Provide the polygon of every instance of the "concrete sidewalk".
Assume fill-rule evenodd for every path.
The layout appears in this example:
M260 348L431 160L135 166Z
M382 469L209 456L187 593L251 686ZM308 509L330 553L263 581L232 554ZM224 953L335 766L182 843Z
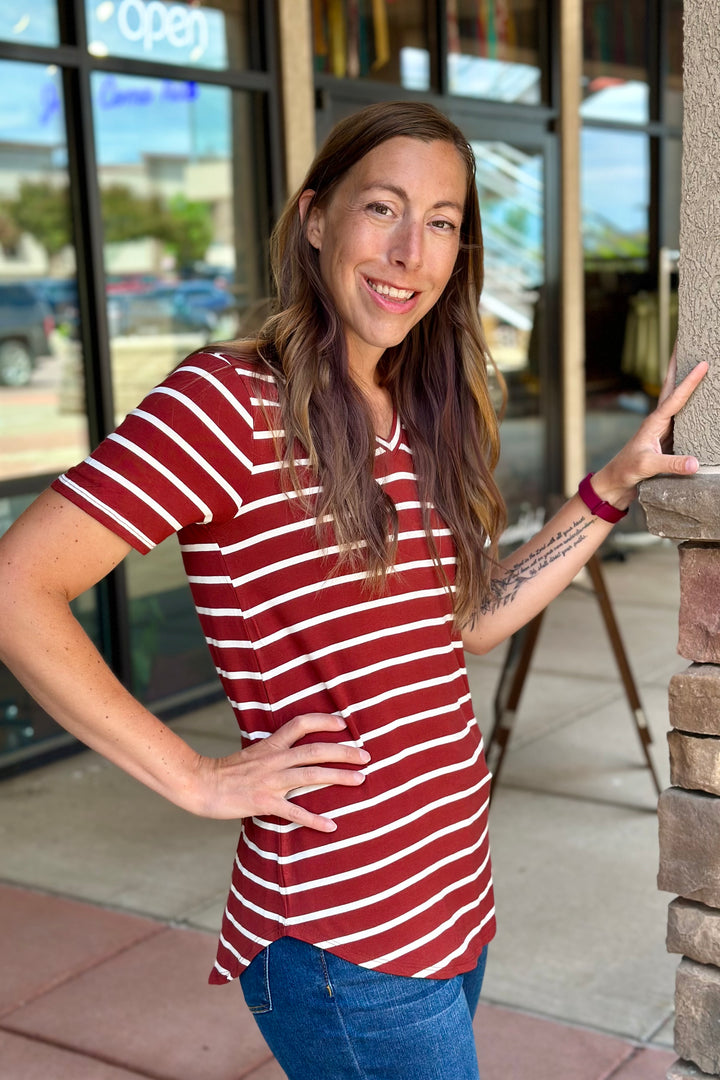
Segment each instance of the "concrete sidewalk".
M656 799L590 584L573 584L548 610L490 815L500 931L492 947L476 1032L483 1080L661 1080L676 1056L671 1048L675 959L664 950L667 897L656 891L657 850ZM0 1080L120 1080L139 1077L167 1080L279 1080L284 1076L262 1042L237 987L207 987L236 839L236 824L195 819L159 799L90 752L0 783L0 919L3 958L0 970ZM652 753L664 784L667 780L667 686L670 676L688 665L675 653L678 597L677 553L672 545L656 541L630 552L625 560L602 565L655 744ZM228 709L219 703L183 718L173 726L205 753L220 755L237 746ZM493 695L504 650L468 663L480 726L488 730Z

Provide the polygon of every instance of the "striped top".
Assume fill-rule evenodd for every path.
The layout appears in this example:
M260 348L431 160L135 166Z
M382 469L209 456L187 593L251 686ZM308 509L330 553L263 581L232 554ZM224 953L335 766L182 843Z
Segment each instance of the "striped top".
M211 983L231 980L269 943L285 934L327 949L352 962L398 975L445 978L470 970L495 930L487 829L489 775L472 706L460 638L453 627L451 603L432 560L423 528L411 450L397 416L389 440L377 439L374 475L396 504L399 526L398 554L381 595L369 593L363 573L336 567L337 547L318 548L315 519L304 511L282 476L273 442L280 418L274 379L219 351L192 355L143 401L86 461L54 481L54 488L144 553L176 531L198 614L219 675L246 744L264 738L300 712L333 712L345 718L348 731L307 736L316 741L349 740L372 755L361 787L324 786L292 793L301 804L336 821L338 830L328 835L269 816L243 820ZM450 582L454 576L454 546L448 530L435 514L434 540ZM312 476L300 474L308 496L318 491Z

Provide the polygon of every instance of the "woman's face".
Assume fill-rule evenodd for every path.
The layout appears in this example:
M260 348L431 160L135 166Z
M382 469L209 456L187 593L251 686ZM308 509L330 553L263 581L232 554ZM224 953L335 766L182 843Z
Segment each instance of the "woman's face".
M438 300L452 273L457 258L466 191L466 168L458 151L449 141L424 142L400 135L377 146L348 171L325 206L312 208L307 219L307 238L319 252L320 271L344 325L350 364L355 373L369 376L386 348L398 344ZM299 205L304 215L313 193L304 192Z

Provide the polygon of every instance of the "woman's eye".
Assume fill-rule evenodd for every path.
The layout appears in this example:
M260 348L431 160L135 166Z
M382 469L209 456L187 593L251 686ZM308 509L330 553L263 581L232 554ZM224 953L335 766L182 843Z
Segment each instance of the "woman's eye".
M432 226L442 231L446 231L450 232L454 231L458 227L452 222L444 219L440 219L432 222Z
M383 216L388 216L392 213L390 207L385 204L381 203L370 203L368 209L369 209Z

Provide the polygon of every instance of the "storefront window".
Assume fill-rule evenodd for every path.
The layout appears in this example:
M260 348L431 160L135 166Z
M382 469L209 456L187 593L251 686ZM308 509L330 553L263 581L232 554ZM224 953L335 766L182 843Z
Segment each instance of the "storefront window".
M257 324L269 288L264 270L269 221L262 175L265 152L255 95L197 82L135 77L96 72L92 80L95 138L102 213L113 394L117 422L188 354L210 342L229 340ZM216 679L199 630L176 543L169 541L147 558L131 555L127 562L134 690L145 702L155 702Z
M537 104L541 98L541 79L539 45L539 0L458 0L447 4L448 64L449 89L452 94L510 102Z
M256 67L257 61L253 54L246 0L201 0L197 2L166 2L162 0L85 0L88 26L88 49L95 56L116 56L215 69Z
M0 40L23 44L44 45L55 45L59 43L57 11L57 0L4 0L0 7Z
M649 116L647 5L644 0L632 3L622 0L583 0L583 17L584 62L583 67L583 101L581 112L584 118L642 124L647 123Z
M313 4L313 27L315 71L341 78L365 78L394 84L412 90L428 90L431 85L429 40L425 0L376 0L372 4L361 0L316 0Z
M543 154L500 141L472 141L477 170L477 181L483 224L485 275L481 304L483 326L490 351L508 386L508 406L501 430L503 450L496 476L508 507L508 520L513 531L507 539L524 539L523 528L527 527L529 536L537 527L537 515L542 513L544 498L544 437L539 401L538 320L541 316L544 275L543 226Z

